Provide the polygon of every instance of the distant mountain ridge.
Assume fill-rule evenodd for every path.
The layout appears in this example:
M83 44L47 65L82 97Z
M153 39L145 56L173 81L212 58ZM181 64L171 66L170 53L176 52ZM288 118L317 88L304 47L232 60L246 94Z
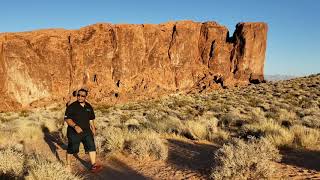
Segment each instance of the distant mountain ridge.
M264 76L265 80L269 81L273 81L286 80L292 79L300 77L301 76L287 75L283 75L278 74L274 75L266 75Z

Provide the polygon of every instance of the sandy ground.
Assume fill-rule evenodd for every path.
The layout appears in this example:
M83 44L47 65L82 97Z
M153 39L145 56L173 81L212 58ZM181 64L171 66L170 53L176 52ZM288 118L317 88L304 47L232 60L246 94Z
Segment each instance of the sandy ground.
M116 153L111 155L105 156L98 155L98 161L104 168L98 173L93 174L87 169L90 167L88 155L81 151L78 158L73 158L73 162L72 171L82 175L87 179L93 180L108 179L118 180L127 179L137 180L144 179L173 179L177 180L182 179L209 179L210 167L214 166L212 160L213 154L218 148L218 146L207 142L196 141L176 139L168 139L169 155L166 161L155 160L151 159L137 160L124 153ZM320 179L320 152L312 151L282 150L283 158L282 162L276 163L277 169L277 175L272 179ZM29 151L39 151L51 158L55 158L63 162L65 161L65 146L54 138L55 135L47 134L44 139L36 145L30 146Z

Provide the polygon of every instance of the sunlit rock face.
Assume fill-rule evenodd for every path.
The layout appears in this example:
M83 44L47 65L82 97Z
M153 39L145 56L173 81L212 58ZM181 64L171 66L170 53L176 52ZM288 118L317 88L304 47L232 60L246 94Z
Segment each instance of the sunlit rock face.
M2 100L0 111L13 110L34 107L43 106L56 102L60 103L66 102L74 90L86 87L89 91L89 101L98 104L107 104L111 105L130 101L156 97L179 91L188 92L198 92L209 91L221 87L229 87L264 81L263 73L265 57L267 33L267 25L263 23L238 23L234 34L230 37L227 28L215 22L206 22L202 23L190 21L180 21L161 24L96 24L76 30L52 29L18 33L0 33L0 96Z

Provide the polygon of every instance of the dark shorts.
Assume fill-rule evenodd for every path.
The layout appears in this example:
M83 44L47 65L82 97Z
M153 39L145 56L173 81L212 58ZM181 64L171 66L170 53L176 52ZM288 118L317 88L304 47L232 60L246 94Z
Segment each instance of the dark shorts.
M83 143L85 151L88 152L96 151L96 149L93 136L91 132L85 132L80 134L72 133L67 133L68 140L68 144L67 153L70 154L75 154L79 152L79 147L81 142Z

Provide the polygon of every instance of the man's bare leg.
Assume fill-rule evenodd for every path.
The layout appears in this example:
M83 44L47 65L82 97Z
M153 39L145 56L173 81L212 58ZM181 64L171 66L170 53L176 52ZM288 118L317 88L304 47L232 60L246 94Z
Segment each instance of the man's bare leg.
M96 163L96 151L93 151L89 152L89 154L90 160L92 165Z
M66 153L66 170L70 172L71 172L71 158L72 154L70 154Z

